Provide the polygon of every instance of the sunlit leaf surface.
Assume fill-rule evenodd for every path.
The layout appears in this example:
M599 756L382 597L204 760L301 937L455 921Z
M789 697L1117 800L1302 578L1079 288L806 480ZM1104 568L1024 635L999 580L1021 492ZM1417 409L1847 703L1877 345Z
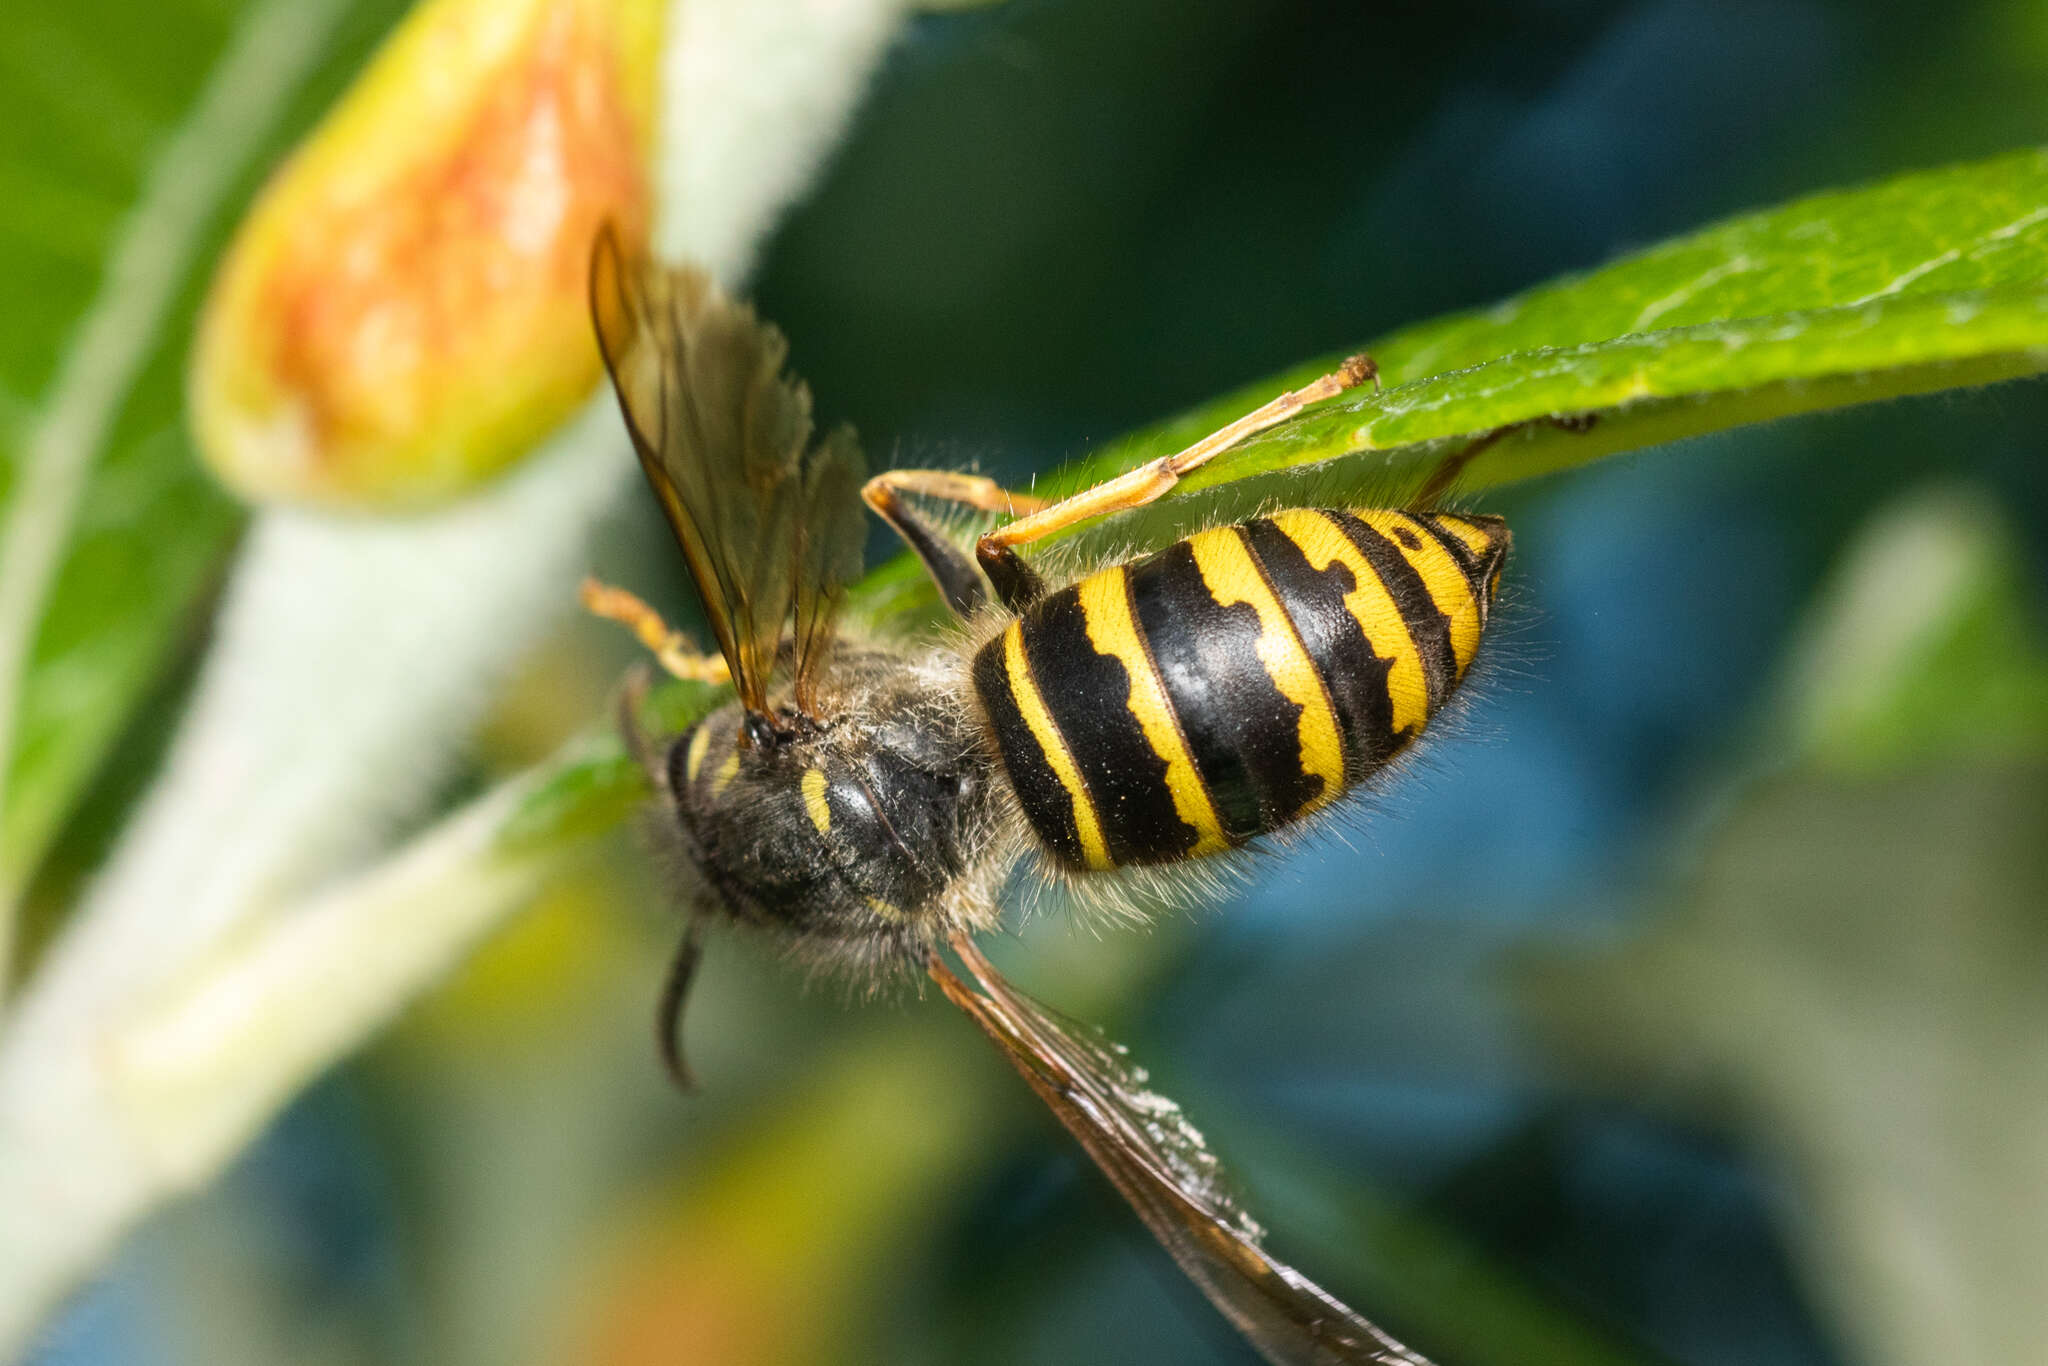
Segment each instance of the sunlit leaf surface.
M1468 490L1551 472L1622 451L1771 418L2035 373L2048 365L2048 154L2036 150L1811 197L1727 221L1580 275L1549 283L1488 309L1423 323L1370 343L1384 387L1354 390L1256 438L1182 482L1181 494L1350 456L1318 474L1318 491L1413 489L1436 460L1485 434L1527 423L1471 461L1458 484ZM1052 482L1067 490L1178 447L1334 362L1327 357L1115 444ZM1594 418L1590 431L1550 425L1550 417Z

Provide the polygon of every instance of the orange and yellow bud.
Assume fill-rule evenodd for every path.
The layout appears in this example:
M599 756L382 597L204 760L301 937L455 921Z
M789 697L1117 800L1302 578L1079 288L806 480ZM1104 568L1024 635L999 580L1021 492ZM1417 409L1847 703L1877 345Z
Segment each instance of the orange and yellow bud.
M588 252L599 223L612 219L628 243L644 240L648 217L662 0L424 0L386 42L349 91L274 176L243 221L205 300L193 353L189 395L200 452L221 479L248 498L369 511L424 507L462 492L515 462L587 398L601 371L585 307Z

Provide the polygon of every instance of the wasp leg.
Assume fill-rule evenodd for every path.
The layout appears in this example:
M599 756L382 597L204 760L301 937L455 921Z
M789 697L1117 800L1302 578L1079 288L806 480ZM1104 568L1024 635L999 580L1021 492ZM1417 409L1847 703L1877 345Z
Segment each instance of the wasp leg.
M895 496L907 492L957 502L984 511L1024 514L978 539L975 556L1000 600L1013 611L1024 609L1043 593L1043 581L1014 549L1072 524L1153 502L1184 476L1258 432L1287 419L1307 405L1369 381L1378 386L1378 370L1370 357L1360 354L1310 384L1284 394L1180 451L1049 505L1036 498L1008 491L987 478L942 471L896 470L876 476L865 485L862 497L916 552L956 612L965 615L980 604L982 592L963 556Z
M657 612L631 592L587 577L582 582L579 597L584 608L593 614L629 627L668 673L679 679L721 685L732 681L728 662L720 655L704 655L690 649L686 637L668 627Z
M1036 512L1047 506L1046 501L1031 495L1006 489L987 477L950 471L911 469L896 469L877 474L867 481L862 495L874 507L877 490L886 489L958 503L986 512L1016 515Z
M1569 433L1584 433L1598 422L1598 413L1547 415L1548 416L1509 424L1490 430L1444 457L1412 501L1414 507L1425 510L1435 507L1474 458L1506 437L1542 423Z
M930 470L892 470L872 477L862 488L863 501L903 539L923 564L956 615L964 619L979 611L987 596L972 560L902 499L901 494L913 494L955 502L984 511L1009 513L1034 512L1045 506L1043 500L1006 490L985 477Z
M1289 418L1311 403L1326 399L1369 381L1378 387L1378 368L1368 355L1350 356L1338 369L1305 386L1283 394L1180 451L1103 482L985 534L976 545L977 558L1001 594L1006 578L1027 592L1038 577L1023 566L1014 549L1079 522L1142 506L1162 497L1182 478L1255 434Z
M1493 429L1446 455L1433 471L1414 499L1413 506L1426 510L1434 508L1451 487L1472 459L1510 434L1519 430L1526 424L1517 423Z

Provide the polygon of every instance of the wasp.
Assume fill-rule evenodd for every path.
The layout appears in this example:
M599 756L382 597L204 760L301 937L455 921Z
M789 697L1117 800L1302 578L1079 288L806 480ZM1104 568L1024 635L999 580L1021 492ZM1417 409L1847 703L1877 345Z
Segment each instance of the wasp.
M1022 857L1075 885L1226 854L1327 809L1400 756L1450 700L1476 658L1512 539L1500 518L1423 510L1295 508L1203 532L1055 585L1019 551L1052 532L1152 502L1185 476L1308 406L1378 377L1362 355L1182 450L1052 504L974 475L898 469L868 477L850 429L815 436L809 388L785 371L786 339L698 271L627 254L607 229L593 250L591 301L596 331L639 462L678 540L719 649L700 655L631 593L586 581L585 605L634 629L675 676L733 685L735 699L674 738L643 734L635 690L622 699L622 733L658 795L656 826L679 846L700 911L765 928L808 959L871 977L892 967L919 967L996 1043L1214 1304L1274 1363L1423 1362L1421 1358L1266 1251L1198 1135L1119 1050L1050 1012L1001 979L972 941L998 924L998 893ZM962 629L939 642L879 641L835 630L835 608L861 566L866 504L921 560ZM700 913L691 919L657 1013L663 1060L686 1086L677 1025L699 954ZM914 500L1011 515L966 552Z

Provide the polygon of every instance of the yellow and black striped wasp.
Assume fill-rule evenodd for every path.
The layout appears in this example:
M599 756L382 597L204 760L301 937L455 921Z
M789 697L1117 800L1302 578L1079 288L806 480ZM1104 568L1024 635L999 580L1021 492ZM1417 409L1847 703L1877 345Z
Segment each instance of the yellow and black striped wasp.
M623 705L624 737L658 792L660 833L678 844L697 906L658 1011L663 1059L684 1082L677 1026L706 914L765 927L811 961L868 975L921 967L996 1043L1206 1295L1269 1360L1285 1365L1423 1360L1266 1251L1198 1135L1115 1048L1069 1025L1004 982L972 942L999 923L998 892L1022 857L1077 885L1226 853L1326 808L1399 756L1446 703L1474 662L1511 540L1500 518L1362 508L1297 508L1206 531L1055 587L1018 552L1052 531L1147 503L1248 436L1377 375L1362 356L1182 450L1050 506L969 474L899 469L867 479L850 430L814 439L809 389L784 371L785 339L699 272L627 256L608 231L593 252L594 323L638 457L678 539L720 649L698 656L631 593L586 582L585 604L631 626L677 676L732 683L738 697L682 734L659 741L642 733L633 689ZM850 638L833 628L836 599L860 568L864 502L910 545L962 626L954 640L915 645ZM978 538L972 558L912 504L919 498L1020 515ZM941 957L949 946L972 982Z

